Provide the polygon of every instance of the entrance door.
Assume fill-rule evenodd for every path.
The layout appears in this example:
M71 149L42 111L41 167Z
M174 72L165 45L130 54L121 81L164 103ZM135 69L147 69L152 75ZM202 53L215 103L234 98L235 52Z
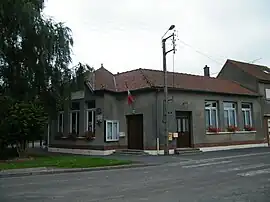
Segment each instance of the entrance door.
M191 112L176 112L177 130L178 134L177 143L177 147L180 148L184 148L191 147L191 131L190 133L191 126L190 121L191 123Z
M136 115L130 115L126 116L127 120L128 145L128 149L144 150L143 139L143 116L142 114L138 114Z

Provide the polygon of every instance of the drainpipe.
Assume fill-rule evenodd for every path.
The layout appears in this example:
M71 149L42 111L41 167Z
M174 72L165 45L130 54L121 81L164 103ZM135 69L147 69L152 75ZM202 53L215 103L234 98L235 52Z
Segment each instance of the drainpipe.
M156 101L155 106L156 110L155 108L156 111L155 114L156 114L155 119L156 135L156 143L157 155L159 155L159 149L160 151L159 145L160 147L159 138L159 134L158 119L158 94L159 90L157 89L156 88L155 95L155 101Z

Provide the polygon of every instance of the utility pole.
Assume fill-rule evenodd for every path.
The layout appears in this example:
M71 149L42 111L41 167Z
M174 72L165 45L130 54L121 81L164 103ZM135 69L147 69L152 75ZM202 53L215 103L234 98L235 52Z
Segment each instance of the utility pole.
M168 79L166 61L166 56L169 52L173 51L174 54L176 50L175 47L175 34L174 32L169 36L165 38L163 38L167 33L169 31L174 29L175 27L176 26L172 25L170 27L163 36L162 42L163 62L164 83L164 99L163 110L164 116L163 114L164 120L164 126L165 124L164 131L164 137L165 141L164 146L164 155L168 155L169 153L169 148L168 133L169 135L168 126ZM173 48L171 50L167 51L166 50L166 41L172 37L173 44Z

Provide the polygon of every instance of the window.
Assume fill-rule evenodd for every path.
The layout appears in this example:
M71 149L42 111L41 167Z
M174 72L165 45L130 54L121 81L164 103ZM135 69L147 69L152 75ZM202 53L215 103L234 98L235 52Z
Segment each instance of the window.
M63 125L64 121L64 112L59 112L58 117L58 131L59 133L63 133L64 131L64 123Z
M265 93L266 99L270 99L270 89L265 89Z
M95 131L95 109L87 109L86 112L86 131L96 132Z
M189 119L186 117L177 117L177 132L189 132Z
M72 102L71 104L70 121L70 133L79 135L79 127L80 123L79 119L80 111L80 103L78 102Z
M92 101L87 101L86 104L87 109L86 112L86 131L90 131L94 133L95 131L95 109L96 111L95 106L95 100L90 100Z
M106 141L118 141L119 139L119 121L106 120Z
M205 112L206 128L207 128L211 127L218 128L218 117L217 106L217 102L212 101L208 101L206 102L205 103Z
M236 109L236 104L231 102L225 102L223 103L224 107L224 119L225 123L224 123L226 128L230 126L237 126Z
M87 107L88 109L92 109L96 107L95 104L95 100L90 100L92 101L87 101Z
M251 105L252 104L244 103L242 105L242 115L243 113L244 126L252 126L252 113L251 109L252 109Z
M73 110L72 112L71 110L70 117L70 133L75 134L77 134L78 136L79 132L79 111L77 111Z

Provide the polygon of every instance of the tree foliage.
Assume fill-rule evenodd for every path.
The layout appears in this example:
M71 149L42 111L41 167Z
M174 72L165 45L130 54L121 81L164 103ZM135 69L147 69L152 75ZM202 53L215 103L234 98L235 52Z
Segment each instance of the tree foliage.
M43 128L49 117L54 118L56 113L63 103L63 98L67 96L70 85L73 75L72 70L68 68L71 62L71 57L73 41L70 29L60 22L56 22L43 14L44 5L44 0L2 0L0 3L0 95L1 97L0 102L1 106L0 113L0 146L3 147L7 144L16 144L20 154L25 148L26 141L35 139L43 133Z
M45 127L48 120L44 111L43 107L40 103L36 102L13 102L9 109L9 115L6 120L7 124L8 132L8 136L7 138L9 143L16 146L19 156L23 156L27 148L28 141L31 140L33 141L39 139L40 135L44 132Z
M48 110L52 113L57 109L58 103L58 99L61 95L61 86L71 79L71 71L68 67L71 61L71 48L73 41L71 34L71 30L62 23L58 23L47 17L42 12L44 5L44 0L5 0L0 2L0 27L3 28L0 32L0 76L2 83L4 93L18 100L24 100L26 101L35 99L36 97L40 98Z

